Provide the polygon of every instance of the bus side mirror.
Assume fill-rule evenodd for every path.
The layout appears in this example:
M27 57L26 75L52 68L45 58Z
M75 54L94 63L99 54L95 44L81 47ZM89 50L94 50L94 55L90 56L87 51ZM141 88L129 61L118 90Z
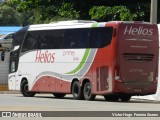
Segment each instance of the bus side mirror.
M5 59L5 50L1 52L1 61L4 61Z

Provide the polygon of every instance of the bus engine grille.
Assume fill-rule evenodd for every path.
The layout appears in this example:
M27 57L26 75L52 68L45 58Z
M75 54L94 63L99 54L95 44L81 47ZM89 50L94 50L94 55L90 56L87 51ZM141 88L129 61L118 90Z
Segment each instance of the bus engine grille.
M136 62L143 62L152 61L154 57L154 54L148 54L134 53L124 53L123 55L124 59L129 61Z

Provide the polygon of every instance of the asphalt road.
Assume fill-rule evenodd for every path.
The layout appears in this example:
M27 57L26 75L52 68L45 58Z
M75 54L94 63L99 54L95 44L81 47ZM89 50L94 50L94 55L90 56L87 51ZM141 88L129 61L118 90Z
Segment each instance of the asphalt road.
M67 95L65 98L61 99L57 99L51 94L38 94L37 93L35 97L24 97L20 94L0 94L0 111L37 111L35 112L42 111L94 111L96 112L92 112L92 115L86 118L88 120L92 119L93 120L99 119L97 120L105 119L102 117L94 117L96 116L95 114L99 115L99 111L143 111L160 111L160 101L147 100L141 99L132 99L128 102L127 103L123 102L109 102L105 101L103 97L99 96L96 97L95 101L75 100L73 99L72 95ZM126 120L129 118L125 116L126 117L107 117L107 119L108 120L108 118L114 120L116 119L121 120L121 119ZM147 120L151 119L150 117L146 117L142 116L141 120ZM64 119L67 120L75 120L75 117L68 117ZM62 117L58 117L55 119L59 120L63 117L67 117L65 115L60 116ZM133 117L131 116L133 120L138 120L137 117ZM85 119L84 117L77 118L76 116L76 119L80 120L81 118ZM154 119L156 120L160 118L154 117L156 118L152 118L152 120ZM52 118L48 118L46 119L50 119L54 120ZM87 113L90 114L89 112ZM17 117L16 120L18 119Z

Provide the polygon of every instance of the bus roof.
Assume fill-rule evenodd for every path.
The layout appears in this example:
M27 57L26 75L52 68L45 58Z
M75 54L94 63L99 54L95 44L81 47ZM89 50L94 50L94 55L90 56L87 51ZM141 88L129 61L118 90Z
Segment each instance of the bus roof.
M70 21L64 21L52 22L49 24L57 24L55 23L62 24L66 24L73 23L71 24L76 23L93 23L97 21L85 20L72 20Z
M119 23L130 24L139 23L142 24L140 23L147 24L155 24L153 23L141 21L108 21L108 23Z
M77 28L92 27L90 26L94 23L96 23L96 21L82 20L73 20L69 21L66 21L52 22L49 24L42 24L30 25L29 27L29 31L42 30L44 30L49 29L47 30L52 29L57 29L72 28Z
M147 24L151 24L153 23L138 21L115 21L103 22L99 22L99 23L95 21L85 20L72 20L70 21L64 21L52 22L48 24L42 24L30 25L29 28L28 32L29 31L44 30L59 29L64 29L68 28L66 29L75 28L84 28L93 27L91 26L95 23L98 23L100 27L101 25L104 26L104 24L109 23L118 24L122 23L127 24L142 23Z

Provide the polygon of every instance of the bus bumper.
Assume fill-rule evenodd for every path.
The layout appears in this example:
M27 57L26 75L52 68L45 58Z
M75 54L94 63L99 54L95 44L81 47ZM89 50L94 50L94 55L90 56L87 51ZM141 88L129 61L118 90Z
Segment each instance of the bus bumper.
M138 83L134 84L136 83L132 84L126 84L121 82L117 82L116 80L115 85L116 87L113 88L113 93L122 93L134 95L146 95L155 94L157 89L157 83L149 84L140 84Z

